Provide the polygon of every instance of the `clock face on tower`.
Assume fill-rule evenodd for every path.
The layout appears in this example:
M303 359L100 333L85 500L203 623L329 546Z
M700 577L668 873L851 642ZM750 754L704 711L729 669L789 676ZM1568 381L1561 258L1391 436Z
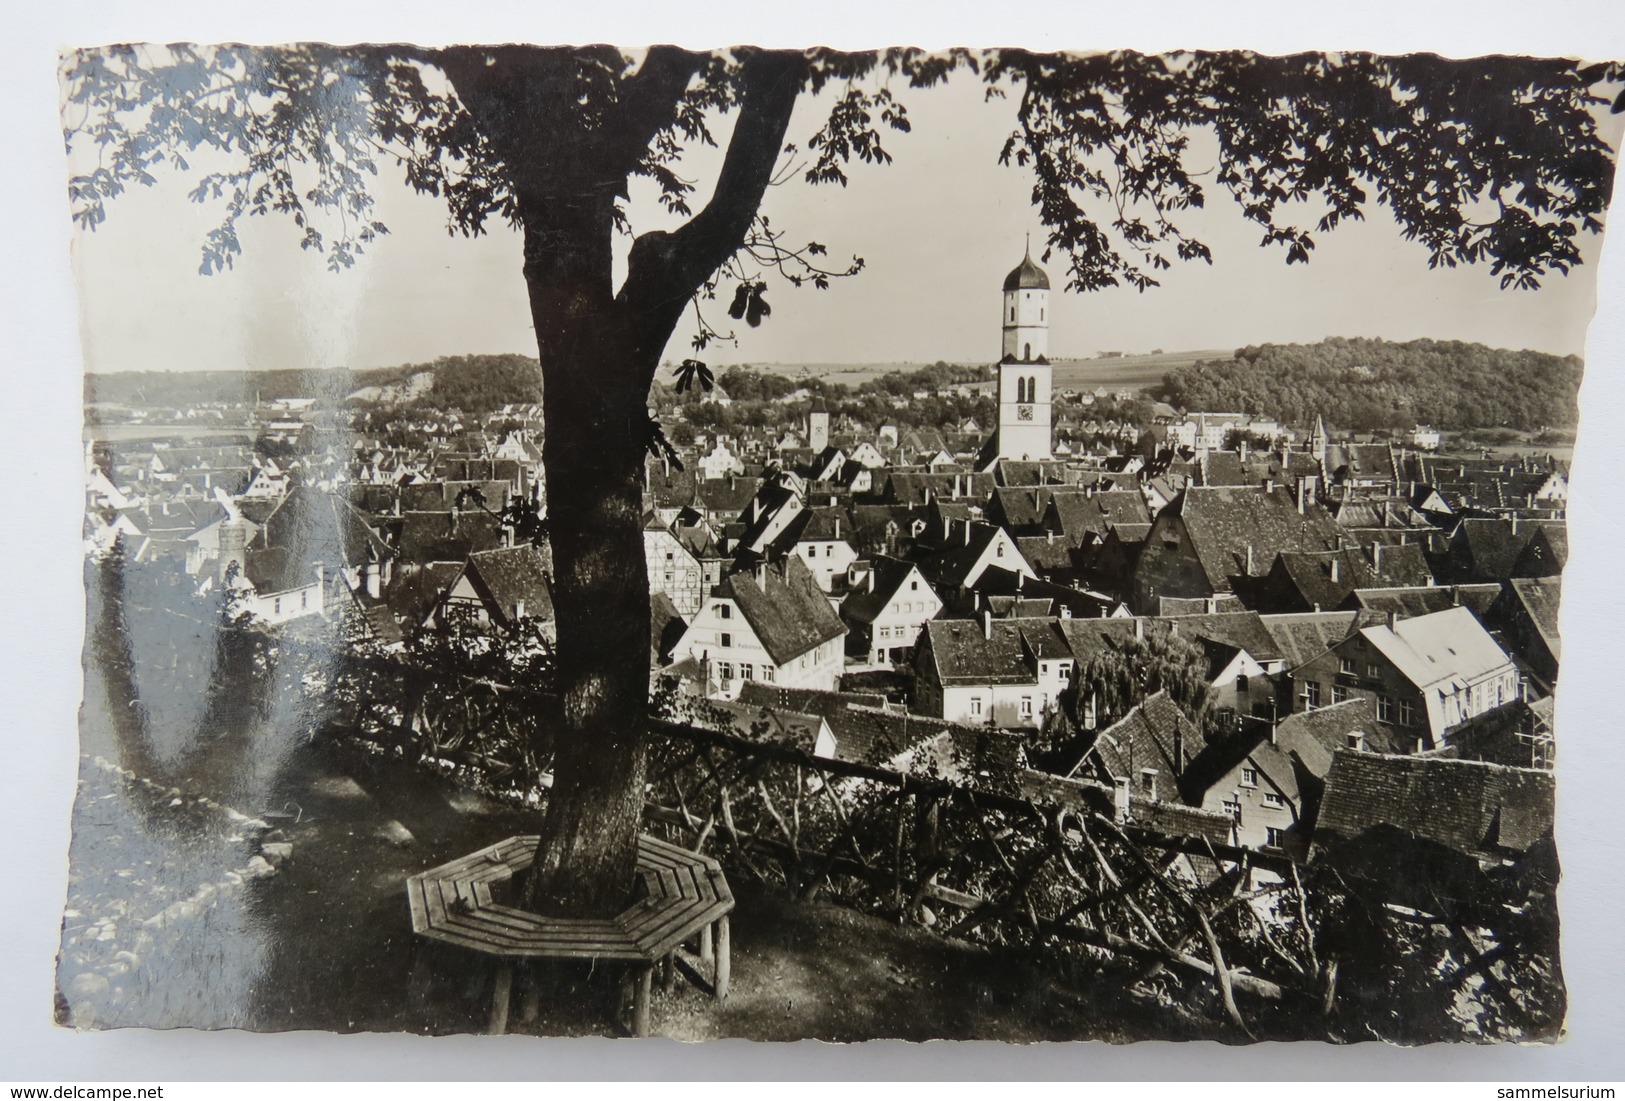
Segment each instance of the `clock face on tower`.
M1017 406L1017 419L1027 421L1033 420L1034 412L1032 405L1021 404Z

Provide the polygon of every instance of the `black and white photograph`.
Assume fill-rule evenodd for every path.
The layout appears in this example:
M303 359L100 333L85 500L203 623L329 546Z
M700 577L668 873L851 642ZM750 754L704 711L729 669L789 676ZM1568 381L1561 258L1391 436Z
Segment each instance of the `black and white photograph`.
M1036 48L197 42L65 43L56 66L83 375L83 705L51 1019L62 1028L760 1040L1553 1045L1574 1030L1565 975L1593 965L1565 951L1559 901L1569 834L1560 830L1559 627L1587 333L1625 118L1625 62L1600 57ZM1602 507L1613 472L1587 466L1576 506ZM1616 433L1617 412L1588 407L1583 432Z

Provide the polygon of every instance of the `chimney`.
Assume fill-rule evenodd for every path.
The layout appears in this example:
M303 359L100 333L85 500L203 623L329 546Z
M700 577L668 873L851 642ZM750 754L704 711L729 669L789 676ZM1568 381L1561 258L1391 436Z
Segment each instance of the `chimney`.
M1205 608L1206 614L1212 615L1217 614L1218 606L1218 600L1216 596L1208 596L1205 600Z
M838 540L841 535L841 521L838 512L834 517L834 538Z
M1390 631L1396 630L1399 620L1398 612L1392 611L1387 612L1387 626Z
M1244 463L1248 460L1249 452L1248 441L1245 435L1242 435L1239 440L1239 454L1240 460Z
M982 614L982 627L985 640L990 640L992 632L992 615L990 607L984 607Z
M1381 543L1372 545L1372 554L1373 570L1380 575L1382 568L1382 557L1383 547Z
M1272 476L1267 476L1263 481L1263 487L1266 494L1272 494L1274 490L1275 486L1274 480Z
M245 568L246 560L247 526L245 522L237 519L229 519L221 523L218 533L219 554L218 567L218 578L221 582L225 581L228 568L234 561L240 573Z
M1114 777L1114 815L1116 822L1120 824L1125 822L1129 819L1130 799L1130 782L1128 777Z
M1300 514L1304 514L1306 510L1306 487L1307 479L1303 476L1299 476L1297 480L1297 509Z
M967 519L963 524L963 529L964 535L963 537L964 545L968 547L971 541L971 522Z
M1460 598L1459 585L1451 585L1451 603L1453 607L1460 605Z
M1330 580L1335 583L1340 582L1340 559L1335 557L1331 560L1330 567Z
M1519 517L1514 513L1511 518L1511 534L1515 536L1519 533Z
M1246 548L1245 574L1250 577L1254 574L1255 566L1254 549L1253 545L1249 543Z
M1134 622L1135 638L1138 640L1144 640L1144 619L1136 615Z

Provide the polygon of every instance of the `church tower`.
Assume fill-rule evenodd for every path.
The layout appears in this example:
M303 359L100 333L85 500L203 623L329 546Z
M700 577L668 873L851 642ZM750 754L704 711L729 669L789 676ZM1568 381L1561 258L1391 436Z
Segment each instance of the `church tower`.
M809 424L808 445L815 455L820 454L829 447L829 412L824 398L820 395L814 397L809 414Z
M1003 283L1002 354L998 369L998 458L1030 461L1052 458L1051 404L1052 370L1047 357L1049 279L1045 273L1030 257L1030 248L1020 265L1010 272Z

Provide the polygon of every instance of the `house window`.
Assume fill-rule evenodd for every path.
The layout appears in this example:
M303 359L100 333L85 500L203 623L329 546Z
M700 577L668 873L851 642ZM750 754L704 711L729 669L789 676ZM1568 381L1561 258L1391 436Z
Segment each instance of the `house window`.
M919 585L918 581L910 581L910 591L917 591Z
M1257 783L1257 769L1248 767L1242 769L1240 782L1243 787L1256 787Z
M1244 674L1236 676L1235 689L1238 694L1246 694L1249 690L1249 677Z
M1366 677L1373 679L1379 678L1381 671L1379 665L1375 663L1368 663L1366 666Z
M1240 824L1242 816L1242 805L1239 799L1224 799L1223 806L1223 810L1235 823Z
M1377 698L1377 717L1381 722L1389 723L1393 722L1394 708L1394 701L1392 697L1380 694Z
M761 669L761 681L768 683L773 683L775 678L775 671L773 667L769 665L764 665Z
M806 548L807 557L811 558L816 557L817 550L816 546L809 544Z
M723 647L731 647L731 633L723 632L720 635L720 645Z
M717 614L719 619L731 619L731 606L726 604L717 606Z
M1353 658L1343 657L1339 659L1339 670L1341 674L1352 676L1356 674L1357 670L1357 663Z
M301 609L304 609L308 608L308 601L309 593L307 589L306 591L301 592Z
M733 680L733 667L731 663L725 662L718 663L718 673L719 679L723 682L727 682Z
M1399 705L1399 719L1400 725L1408 727L1415 725L1416 719L1414 702L1410 700L1400 700Z
M1263 796L1263 804L1266 806L1279 808L1284 806L1284 801L1281 795L1275 792L1266 792Z
M1317 681L1305 681L1304 686L1304 698L1307 711L1321 706L1321 684Z
M749 681L754 679L753 674L753 666L749 663L742 663L740 666L740 677L742 680Z
M1348 701L1349 693L1346 686L1338 684L1332 685L1332 703L1337 704Z
M995 552L996 557L1003 557L1004 553L1004 546L1001 544L997 545Z
M280 597L278 597L273 599L273 614L280 614L282 602Z
M1027 718L1031 717L1033 712L1032 699L1030 696L1022 696L1020 702L1020 714L1023 718Z
M1140 787L1143 796L1148 799L1156 800L1156 770L1150 769L1143 769L1140 774Z
M1267 847L1276 848L1281 847L1282 842L1283 830L1276 827L1266 827L1266 839L1265 843Z
M982 715L983 711L983 701L979 698L972 698L970 702L971 713L976 716Z

